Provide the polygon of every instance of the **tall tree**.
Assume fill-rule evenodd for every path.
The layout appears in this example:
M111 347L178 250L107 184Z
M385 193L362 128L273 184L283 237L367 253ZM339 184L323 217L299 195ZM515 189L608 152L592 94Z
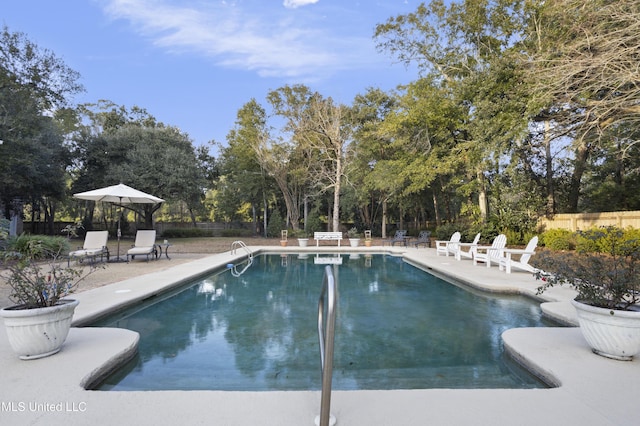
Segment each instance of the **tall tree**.
M521 0L490 2L483 0L470 0L447 4L440 0L435 0L417 7L415 12L391 18L385 23L377 26L375 34L379 49L388 51L403 62L416 64L443 95L441 99L448 99L459 106L460 113L466 108L467 117L461 116L455 129L449 127L458 146L450 147L449 153L465 153L467 168L475 180L473 187L480 210L486 215L488 210L487 201L486 177L498 168L496 163L505 150L505 141L513 137L513 132L502 132L510 127L526 130L526 120L521 120L518 124L514 114L506 123L504 114L494 114L510 100L517 100L516 96L505 96L512 86L512 80L505 79L507 68L504 63L497 60L516 40L522 29ZM497 109L492 102L499 96L502 101ZM464 176L463 180L468 181L470 176ZM492 80L493 86L485 84ZM488 96L492 101L486 103Z
M553 125L548 127L557 143L568 136L574 140L572 147L573 171L570 180L566 210L577 211L582 190L582 179L589 170L589 158L596 152L602 155L601 147L609 147L609 156L615 158L625 154L630 146L636 143L637 136L619 138L621 134L632 135L640 122L640 92L637 87L640 76L637 65L640 60L640 5L635 0L602 0L587 2L575 0L560 0L543 3L540 8L537 23L539 47L531 62L539 96L549 105L545 116ZM623 140L622 144L607 143L612 139Z
M208 184L205 178L207 173L206 164L198 159L196 152L188 135L176 128L159 123L143 109L135 107L129 112L126 108L114 107L107 103L109 109L89 115L91 119L87 127L80 131L76 141L78 156L78 168L73 188L74 192L120 183L121 182L169 201L184 202L191 216L191 220L195 223L195 213L204 199L205 190ZM124 206L139 213L146 227L152 227L152 215L161 206L157 205L129 206Z
M295 85L283 87L268 93L267 100L272 107L273 113L272 121L284 123L277 127L271 127L264 133L257 147L258 156L262 165L275 180L282 193L287 209L287 217L294 231L299 230L301 208L308 196L310 177L308 172L316 158L309 156L302 142L302 134L301 121L307 112L315 94L305 85Z
M333 201L332 230L337 233L340 229L340 199L346 168L347 170L352 130L347 119L348 110L346 106L335 104L331 98L323 98L316 93L311 99L308 107L298 122L298 132L304 149L309 151L308 157L318 160L311 162L310 179L315 182L321 192L333 191Z
M16 213L21 212L23 203L30 203L34 211L44 208L46 218L51 228L57 204L65 195L65 173L70 161L69 151L60 127L56 121L57 112L67 106L71 96L82 90L82 86L77 82L79 75L68 67L50 51L37 46L22 33L12 32L5 26L0 35L0 203L3 207L1 216L9 217L11 210Z
M235 216L243 203L251 202L255 229L259 228L257 211L263 210L263 222L262 227L265 232L267 227L269 201L273 184L258 156L260 140L265 137L266 129L266 113L264 108L253 98L238 111L234 128L227 134L227 146L221 148L221 171L225 177L223 184L226 191L219 191L218 202L222 197L226 199L224 205L228 206L227 216Z

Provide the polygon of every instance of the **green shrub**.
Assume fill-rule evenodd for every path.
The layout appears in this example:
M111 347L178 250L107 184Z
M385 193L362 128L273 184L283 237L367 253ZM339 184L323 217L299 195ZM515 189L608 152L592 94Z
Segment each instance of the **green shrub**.
M568 230L562 229L552 229L544 232L540 237L540 245L546 246L548 248L554 250L571 250L575 249L576 245L576 237L574 233Z
M8 239L7 246L7 250L17 252L26 255L30 255L34 259L42 259L56 255L66 255L70 250L68 241L65 237L57 236L33 235L22 234L19 236Z
M221 236L224 237L250 237L254 236L254 232L252 230L248 229L242 229L236 228L234 229L226 229L221 232Z
M604 241L608 233L610 236L610 231L599 228L593 228L588 230L576 232L575 236L576 242L575 248L577 252L584 253L595 253L609 250L604 249L604 247L608 245Z
M577 237L576 251L582 253L612 253L618 250L630 250L637 249L640 244L640 230L630 228L626 230L611 226L608 227L594 228L584 231L577 232Z
M204 229L194 228L171 228L166 230L162 234L162 238L189 238L208 237L212 237L212 232Z
M277 209L272 212L267 227L267 236L273 238L278 238L281 234L281 230L284 230L286 225L279 211Z
M524 244L522 232L513 230L507 228L504 232L505 236L506 234L508 244L518 245L519 244Z
M437 240L446 241L450 240L452 234L458 231L462 233L463 232L459 229L459 225L453 223L445 224L440 226L435 229L435 239Z

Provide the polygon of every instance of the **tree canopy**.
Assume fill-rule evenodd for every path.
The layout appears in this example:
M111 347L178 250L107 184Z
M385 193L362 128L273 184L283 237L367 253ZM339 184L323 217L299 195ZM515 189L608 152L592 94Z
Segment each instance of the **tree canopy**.
M640 6L636 0L555 1L531 0L432 0L405 14L390 17L376 27L372 38L381 53L420 69L420 78L386 93L372 86L345 106L303 84L286 85L268 92L263 103L251 98L241 108L216 161L205 147L194 148L188 136L171 125L160 123L142 107L125 107L104 100L69 108L68 97L80 90L75 73L49 52L36 47L23 36L4 29L0 51L0 152L1 202L5 210L17 201L45 207L52 217L56 203L68 203L66 186L79 191L124 181L187 208L194 223L198 216L231 222L252 220L256 229L268 230L270 217L297 232L357 226L384 235L389 227L433 227L461 221L487 236L509 229L517 241L533 230L536 217L561 212L625 210L640 209L640 153L638 149L640 106ZM152 213L140 212L148 224Z

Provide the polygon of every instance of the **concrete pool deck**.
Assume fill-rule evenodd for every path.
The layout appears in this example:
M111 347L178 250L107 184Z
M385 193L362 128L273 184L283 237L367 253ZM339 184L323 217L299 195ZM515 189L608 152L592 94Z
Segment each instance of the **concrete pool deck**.
M112 424L162 425L189 424L292 426L311 425L320 408L320 391L260 392L183 391L113 392L88 391L84 388L134 352L138 338L137 333L121 329L73 328L60 353L40 360L21 361L11 352L4 329L0 326L0 424L23 425L61 425ZM442 389L375 391L333 391L331 412L336 416L338 425L541 425L635 425L640 391L640 361L626 362L610 360L592 353L576 327L513 329L503 333L505 347L529 367L557 387L550 389L488 389L476 390ZM80 303L74 317L74 325L88 324L105 313L134 301L148 299L214 267L222 267L247 255L228 252L205 257L166 269L75 294ZM410 262L484 291L506 291L534 295L538 284L529 273L516 272L507 275L496 267L474 266L470 260L457 261L451 257L436 256L434 249L359 247L358 252L394 252ZM568 301L574 296L571 290L560 288L544 295L546 300L558 302L543 305L544 312L569 323L576 320ZM300 247L251 247L252 251L275 252L298 252ZM353 248L309 247L308 252L351 252Z

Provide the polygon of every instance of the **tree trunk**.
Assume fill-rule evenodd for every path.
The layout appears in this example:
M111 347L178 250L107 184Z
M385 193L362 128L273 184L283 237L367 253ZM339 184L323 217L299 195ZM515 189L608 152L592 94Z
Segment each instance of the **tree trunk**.
M581 179L585 172L587 160L590 152L590 148L588 144L582 141L576 150L576 155L574 169L570 182L570 186L568 202L568 213L574 213L578 211L578 204L579 200Z
M306 233L308 228L307 226L309 207L308 208L309 201L308 203L308 198L305 194L303 201L303 229Z
M340 218L339 214L340 200L341 182L342 168L342 160L340 155L338 155L336 161L335 181L334 194L333 219L333 232L337 232L340 231Z
M263 207L264 211L263 220L263 229L264 237L267 238L268 234L267 235L268 229L268 203L266 197L267 196L264 196L263 201Z
M550 216L556 213L555 193L555 189L553 167L553 160L551 151L550 130L550 124L548 120L545 123L544 145L545 149L546 175L546 189L547 193L546 212L547 216Z
M477 176L479 187L478 203L483 223L487 223L488 213L488 204L486 192L485 178L484 174L482 170L477 170Z
M382 227L381 231L382 235L382 238L386 238L387 215L387 202L386 198L383 202L382 222Z

